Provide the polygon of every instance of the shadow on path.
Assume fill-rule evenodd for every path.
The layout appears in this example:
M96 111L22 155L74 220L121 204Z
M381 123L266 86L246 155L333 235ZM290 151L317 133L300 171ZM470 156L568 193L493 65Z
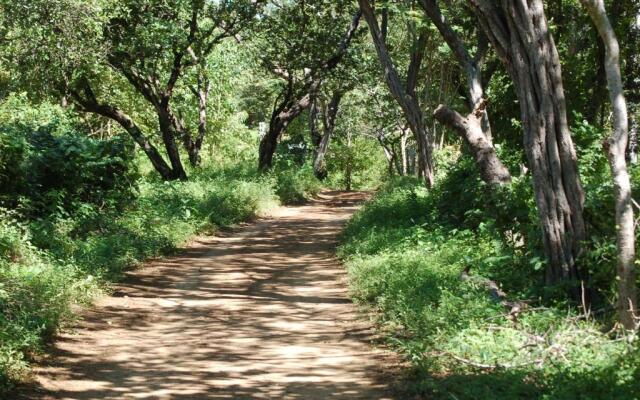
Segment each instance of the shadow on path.
M92 310L86 312L74 332L61 335L55 342L49 362L36 370L34 384L21 396L26 399L390 399L385 371L393 361L393 356L372 346L373 331L357 314L347 295L344 271L334 258L337 234L365 195L361 193L324 192L316 201L304 206L280 208L269 218L241 228L225 237L200 238L180 254L132 271L111 297L102 298Z

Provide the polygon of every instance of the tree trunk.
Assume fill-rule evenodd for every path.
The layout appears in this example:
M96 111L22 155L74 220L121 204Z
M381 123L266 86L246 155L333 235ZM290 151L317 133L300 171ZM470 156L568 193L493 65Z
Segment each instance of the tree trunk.
M342 98L343 93L337 90L333 94L331 99L324 113L324 124L323 134L319 144L318 145L315 154L313 165L315 175L318 179L323 180L327 178L327 172L325 160L325 157L328 150L329 144L335 128L335 122L338 111L339 104Z
M319 131L319 127L318 120L320 112L318 104L318 99L314 96L311 102L309 109L309 126L311 141L315 151L316 151L320 144L322 139L322 135Z
M187 176L182 164L180 156L179 148L176 142L176 137L180 136L185 138L186 132L181 132L177 129L180 124L175 116L169 107L156 107L156 111L158 115L159 125L163 142L170 162L172 166L173 176L174 179L186 180Z
M84 111L97 114L115 121L129 134L145 153L156 171L160 174L163 180L167 181L177 179L177 176L158 151L156 147L148 139L134 121L125 113L115 106L99 103L96 98L93 92L87 83L84 89L85 96L79 95L81 94L72 90L71 95Z
M286 90L285 98L272 114L269 130L265 136L261 140L259 148L259 163L258 167L260 171L266 171L271 168L273 157L277 147L277 143L280 137L284 132L289 123L296 118L307 108L311 105L312 97L316 95L323 82L323 75L337 67L346 53L353 37L357 30L361 17L361 13L359 9L354 16L347 30L338 46L336 53L320 65L314 76L309 77L309 82L305 85L306 93L301 98L292 101L293 97L293 79L289 73L288 78L288 86Z
M280 106L276 108L272 114L269 126L269 130L261 140L259 147L259 163L258 167L260 171L267 171L272 167L273 157L275 153L279 139L291 121L298 117L304 110L310 106L311 100L311 96L308 92L300 99L294 102L288 99L283 100Z
M475 158L482 179L489 184L505 184L511 182L511 177L509 171L499 159L490 140L483 131L482 126L485 102L481 102L478 107L466 117L463 117L455 111L449 109L445 106L441 105L435 110L434 115L440 122L459 133L465 140Z
M424 117L416 97L411 95L403 86L393 62L390 56L382 34L372 8L368 0L358 0L359 4L362 11L363 15L369 26L374 44L385 74L385 80L392 95L401 108L409 126L415 137L419 154L419 163L420 173L425 180L425 186L432 187L434 183L433 143L430 133L424 121Z
M618 256L617 263L618 285L618 313L620 323L627 329L636 329L638 325L638 319L636 315L637 305L635 259L634 215L633 214L630 179L625 158L625 153L628 137L628 121L627 110L619 62L620 55L619 44L614 31L607 16L603 0L581 0L582 4L586 8L594 23L605 47L605 68L608 87L613 110L613 133L607 140L604 147L607 153L614 182L615 198L615 217L617 236L617 246Z
M631 113L630 121L631 125L629 133L629 139L627 156L629 161L632 165L637 164L638 160L638 119Z
M420 4L427 15L434 23L452 51L465 74L467 82L467 96L470 112L465 118L441 104L434 113L435 118L441 123L458 133L466 142L474 157L482 179L489 184L494 185L508 184L511 180L510 173L498 157L492 142L491 126L486 108L486 103L483 99L484 91L481 76L481 61L485 54L487 45L484 35L480 37L479 45L475 58L470 56L462 41L443 16L436 0L420 0Z
M580 270L577 261L585 235L583 212L584 195L578 173L576 156L567 121L565 100L559 58L555 44L549 31L541 0L467 0L475 11L483 30L489 38L515 84L520 105L525 149L532 172L535 197L543 236L544 250L547 258L546 279L547 284L579 280L586 278L586 271Z
M388 165L387 165L389 176L394 176L394 167L398 168L397 161L397 156L392 146L388 146L385 142L383 135L379 135L378 140L383 150L386 160L387 158ZM401 169L398 169L399 174Z
M198 132L195 140L187 148L190 164L194 167L200 165L201 159L200 154L206 133L207 117L207 103L210 90L210 82L204 77L202 73L199 73L197 79L197 86L195 89L191 89L193 93L198 99L198 126L197 130Z
M348 192L352 190L352 180L353 158L353 153L351 147L352 144L351 139L351 133L347 133L347 146L349 149L347 162L345 170L345 188Z
M401 138L400 139L401 166L400 175L405 176L407 175L408 171L408 170L407 147L407 145L406 147L408 137L404 129L403 129Z

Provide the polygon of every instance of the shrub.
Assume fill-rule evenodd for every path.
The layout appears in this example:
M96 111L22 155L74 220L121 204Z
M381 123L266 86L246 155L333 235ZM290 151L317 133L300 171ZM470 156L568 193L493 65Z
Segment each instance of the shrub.
M272 179L248 175L243 167L240 172L229 170L225 173L201 171L186 182L161 182L152 177L136 182L137 194L127 203L118 198L120 190L113 187L104 189L104 201L96 205L94 197L84 197L76 193L74 203L69 207L41 213L37 218L14 211L4 211L0 219L0 392L12 382L24 375L28 368L30 355L40 351L44 341L63 324L72 318L71 305L88 301L99 292L105 282L119 279L124 271L150 257L155 257L172 251L195 234L230 225L258 216L278 204Z
M287 204L299 204L308 200L318 193L321 188L321 183L314 177L312 166L308 163L302 165L298 165L292 162L280 162L273 172L273 178L275 181L275 190L282 203Z
M11 213L4 212L0 221L0 301L0 391L12 381L21 377L28 368L28 355L39 350L43 342L47 338L65 321L71 317L70 305L86 302L97 292L97 282L90 276L81 276L74 265L59 262L52 259L31 244L26 227L19 223Z
M338 254L347 262L352 296L359 302L373 305L391 343L415 365L415 374L409 386L411 390L431 398L456 399L494 398L515 399L525 398L558 399L636 398L640 393L639 368L633 357L638 355L638 344L604 332L610 329L609 314L597 320L590 318L585 321L576 305L560 297L545 298L541 262L529 237L537 230L531 204L525 201L530 190L525 179L517 177L512 185L490 194L482 192L483 186L474 175L463 173L469 165L463 159L442 178L433 190L427 192L416 179L406 178L389 182L355 215L346 227ZM488 279L497 282L506 292L508 301L527 301L530 308L513 315L491 296L483 283ZM464 269L470 269L471 280L462 280L460 274ZM523 209L510 211L507 205L520 203ZM483 201L491 201L492 206L487 208ZM454 192L459 200L450 202Z

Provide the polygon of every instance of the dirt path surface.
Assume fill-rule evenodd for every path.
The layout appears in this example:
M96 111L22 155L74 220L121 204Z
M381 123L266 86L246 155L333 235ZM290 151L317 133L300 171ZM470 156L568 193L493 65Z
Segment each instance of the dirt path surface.
M111 297L101 299L72 332L59 337L46 364L36 369L34 391L21 396L29 399L390 399L385 370L389 368L390 355L372 346L373 333L348 299L343 269L334 258L337 235L364 195L360 193L326 192L308 206L278 208L270 218L263 219L220 237L200 238L178 256L168 258L132 272Z

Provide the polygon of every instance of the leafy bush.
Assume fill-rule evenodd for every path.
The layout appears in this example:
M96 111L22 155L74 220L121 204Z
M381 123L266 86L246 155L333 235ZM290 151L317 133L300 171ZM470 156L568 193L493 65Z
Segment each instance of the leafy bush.
M87 203L104 207L127 203L133 198L135 183L138 177L133 160L133 146L125 139L119 136L102 140L88 137L84 127L76 120L54 107L42 106L29 114L35 114L31 120L14 117L0 120L0 148L2 152L0 159L0 200L5 207L19 207L23 214L33 217L42 216L57 212L68 213L80 204ZM3 110L12 107L5 104ZM46 122L41 119L50 116Z
M492 193L486 192L473 173L465 173L472 165L463 159L452 165L433 191L426 191L416 179L406 178L389 182L355 215L346 228L339 254L346 261L353 297L360 302L373 305L391 341L417 367L409 389L432 398L452 399L498 398L511 399L529 398L560 399L636 398L640 393L640 367L634 359L638 354L638 344L609 332L610 320L606 318L585 320L577 306L558 297L545 300L541 266L532 238L537 227L531 204L525 199L530 198L529 182L524 178L516 178L513 184ZM506 292L508 301L527 301L530 306L523 311L513 315L491 296L485 285L487 279L498 282ZM463 270L468 270L471 279L460 279ZM516 209L509 210L508 204L522 204ZM450 202L454 193L458 200Z
M62 323L71 317L70 305L86 302L98 291L97 282L90 276L81 276L74 265L56 261L31 244L27 228L18 221L12 213L3 210L0 223L0 391L11 381L21 377L27 369L28 363L27 355L39 349L44 339L50 336Z
M314 175L310 163L299 167L295 166L289 166L285 168L277 168L273 173L275 181L276 193L280 199L285 204L300 204L310 199L320 191L321 185Z

